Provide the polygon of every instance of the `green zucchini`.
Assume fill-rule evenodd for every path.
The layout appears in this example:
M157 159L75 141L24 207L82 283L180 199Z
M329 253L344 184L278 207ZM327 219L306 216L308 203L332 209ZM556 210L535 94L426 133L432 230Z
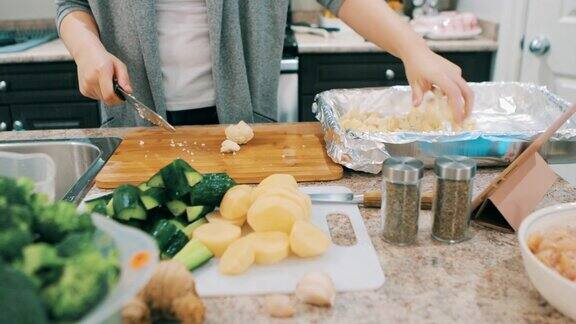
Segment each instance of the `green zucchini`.
M190 195L191 202L190 205L193 206L201 205L208 206L219 206L225 193L236 184L226 173L213 173L209 174L205 174L201 182L191 188Z
M112 204L115 217L126 221L131 219L146 220L146 210L140 199L140 191L137 187L127 184L119 187L115 190L112 199L113 203Z
M103 215L107 215L107 212L106 207L108 203L112 198L113 193L111 193L106 195L89 200L85 201L85 208L87 212L91 212L98 213Z
M179 216L185 213L187 205L183 202L179 200L174 200L166 202L166 206L173 215L174 216Z
M149 188L150 190L150 188L147 183L148 182L144 182L140 184L139 183L138 188L142 191L147 191Z
M154 208L166 204L166 199L165 190L162 188L153 187L141 193L140 198L142 202L146 209L146 210L150 210Z
M161 172L158 172L150 178L146 184L149 187L153 187L164 188L164 182L160 173Z
M192 239L172 258L181 262L186 266L188 270L192 271L202 265L208 261L214 256L212 252L202 243L196 239Z
M106 215L110 217L112 217L114 216L113 199L112 199L107 203L106 208Z
M187 243L189 239L183 231L184 227L183 225L174 220L170 220L160 219L153 227L150 232L150 234L156 241L159 249L162 254L168 257L174 256Z
M205 217L203 217L196 220L185 227L183 231L188 238L192 239L194 230L203 225L207 223L209 223L208 222Z
M197 171L185 161L181 159L178 159L174 161L174 165L182 170L187 181L189 186L192 187L194 186L201 181L203 177L202 174Z
M203 217L214 210L216 208L213 206L190 206L186 208L186 214L188 222L191 223Z

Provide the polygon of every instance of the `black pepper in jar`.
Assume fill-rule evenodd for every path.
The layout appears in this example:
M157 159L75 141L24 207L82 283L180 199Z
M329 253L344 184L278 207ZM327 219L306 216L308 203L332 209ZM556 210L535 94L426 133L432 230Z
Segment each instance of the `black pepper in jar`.
M386 241L394 244L403 245L411 244L415 242L418 230L418 222L420 207L420 186L423 173L423 163L413 158L405 157L398 158L390 158L384 163L383 172L382 222L383 226L382 233L382 238Z
M470 221L473 180L476 170L476 164L474 160L465 157L455 156L449 156L436 159L435 166L435 170L437 177L436 191L433 205L434 219L432 231L432 237L437 240L448 243L455 243L463 241L469 238L469 229Z

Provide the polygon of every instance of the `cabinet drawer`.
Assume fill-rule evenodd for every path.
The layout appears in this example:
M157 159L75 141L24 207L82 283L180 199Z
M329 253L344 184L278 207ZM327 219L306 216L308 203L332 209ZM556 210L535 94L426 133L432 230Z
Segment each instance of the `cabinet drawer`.
M320 55L306 55L301 58L301 87L304 94L315 94L322 91L339 88L377 87L398 85L407 83L405 74L404 67L401 61L387 54L377 53L379 54L342 54Z
M94 102L86 102L82 103L64 103L42 104L16 104L11 106L11 110L13 122L20 121L23 123L24 129L28 130L45 129L84 128L92 128L100 126L100 116L98 103Z
M4 106L0 105L0 131L3 131L10 130L12 125L12 120L9 106Z

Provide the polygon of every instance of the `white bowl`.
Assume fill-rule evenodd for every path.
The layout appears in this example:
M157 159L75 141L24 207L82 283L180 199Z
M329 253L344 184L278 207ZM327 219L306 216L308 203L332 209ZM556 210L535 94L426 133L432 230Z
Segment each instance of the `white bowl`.
M527 241L530 235L535 232L540 232L554 227L570 225L576 227L576 203L568 203L553 206L539 210L533 213L522 222L518 232L518 237L522 256L525 268L532 283L539 292L551 305L564 314L572 319L576 320L576 283L564 277L538 260L534 254L528 248Z

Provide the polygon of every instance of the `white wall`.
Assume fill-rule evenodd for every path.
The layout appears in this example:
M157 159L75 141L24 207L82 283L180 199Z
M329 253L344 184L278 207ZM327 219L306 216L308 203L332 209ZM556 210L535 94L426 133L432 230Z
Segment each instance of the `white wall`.
M0 0L0 20L36 19L51 18L55 17L55 11L54 0Z
M474 13L482 19L498 23L502 21L505 5L506 7L506 2L510 2L510 0L459 0L458 5L458 11L469 11Z

